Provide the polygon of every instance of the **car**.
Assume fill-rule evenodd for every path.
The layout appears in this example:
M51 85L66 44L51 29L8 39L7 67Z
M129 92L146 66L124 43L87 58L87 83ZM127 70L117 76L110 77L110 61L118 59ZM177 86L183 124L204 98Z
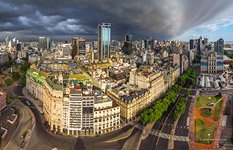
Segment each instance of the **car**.
M208 103L207 106L214 106L214 105L213 101L212 103Z
M29 101L27 99L26 101L27 105L30 106L31 105Z

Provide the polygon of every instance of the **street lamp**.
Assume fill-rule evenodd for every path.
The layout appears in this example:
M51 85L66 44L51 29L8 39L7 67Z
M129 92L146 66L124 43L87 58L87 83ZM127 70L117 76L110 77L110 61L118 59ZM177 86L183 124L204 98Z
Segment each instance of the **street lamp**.
M209 145L210 143L210 134L208 134L209 143L208 141Z

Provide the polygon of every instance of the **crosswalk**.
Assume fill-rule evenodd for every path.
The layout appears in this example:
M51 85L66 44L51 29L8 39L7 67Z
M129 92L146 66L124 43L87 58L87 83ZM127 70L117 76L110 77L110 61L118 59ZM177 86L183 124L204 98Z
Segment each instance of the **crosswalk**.
M152 135L153 135L157 136L161 138L168 139L170 138L170 134L162 133L154 129L152 129L150 133ZM174 138L175 141L189 141L189 140L188 136L179 136L175 135ZM143 130L142 126L138 124L132 124L131 122L131 126L132 125L136 128L140 130ZM185 129L186 127L186 129L189 127L185 126L177 126L177 128L181 128Z

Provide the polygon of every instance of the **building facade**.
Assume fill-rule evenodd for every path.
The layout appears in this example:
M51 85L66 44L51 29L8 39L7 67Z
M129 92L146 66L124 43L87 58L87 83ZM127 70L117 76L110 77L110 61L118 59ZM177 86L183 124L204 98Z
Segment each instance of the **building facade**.
M153 71L152 68L142 68L144 69L132 70L130 73L129 82L120 86L111 89L107 91L107 95L112 99L120 106L121 110L121 117L125 120L127 121L135 119L140 113L142 110L150 106L152 102L153 102L157 99L164 93L165 93L168 88L168 84L165 80L164 73L160 71ZM176 79L176 78L179 74L178 73L179 70L175 70L174 72L175 73L170 76L172 79L174 83Z
M154 101L157 98L167 90L168 86L165 82L164 78L164 74L160 71L153 71L152 68L146 68L142 70L138 70L132 71L130 73L129 84L135 85L139 88L142 88L149 89L150 93L150 101Z
M31 68L27 71L26 78L26 88L30 94L43 103L43 112L45 119L50 127L50 130L59 133L66 135L70 135L77 136L81 135L86 136L93 136L97 134L102 134L110 132L115 130L120 127L120 107L116 105L103 93L93 87L91 81L81 80L82 75L66 79L64 75L45 75L37 70ZM100 117L106 118L102 120Z
M75 56L80 55L85 55L86 51L86 40L84 38L80 37L73 37L72 40L72 52L71 56L72 54L72 58L73 60Z
M109 23L101 23L103 24L99 24L98 29L98 50L99 60L100 62L104 61L108 61L108 60L110 57L110 49L111 33L111 24Z
M223 55L218 54L217 52L211 51L206 53L201 56L201 60L200 69L201 73L215 74L216 73L223 73L225 70L223 62Z

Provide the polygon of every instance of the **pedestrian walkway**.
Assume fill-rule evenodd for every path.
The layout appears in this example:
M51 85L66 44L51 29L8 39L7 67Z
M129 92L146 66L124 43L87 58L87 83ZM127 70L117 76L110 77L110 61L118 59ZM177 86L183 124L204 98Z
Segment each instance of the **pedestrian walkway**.
M150 134L153 135L166 139L169 139L170 138L170 134L162 133L161 132L154 129L151 129L151 130ZM189 141L189 140L188 136L179 136L175 135L174 138L175 141ZM141 125L137 123L138 124L132 124L131 122L131 125L140 130L144 130L143 129L142 125Z

